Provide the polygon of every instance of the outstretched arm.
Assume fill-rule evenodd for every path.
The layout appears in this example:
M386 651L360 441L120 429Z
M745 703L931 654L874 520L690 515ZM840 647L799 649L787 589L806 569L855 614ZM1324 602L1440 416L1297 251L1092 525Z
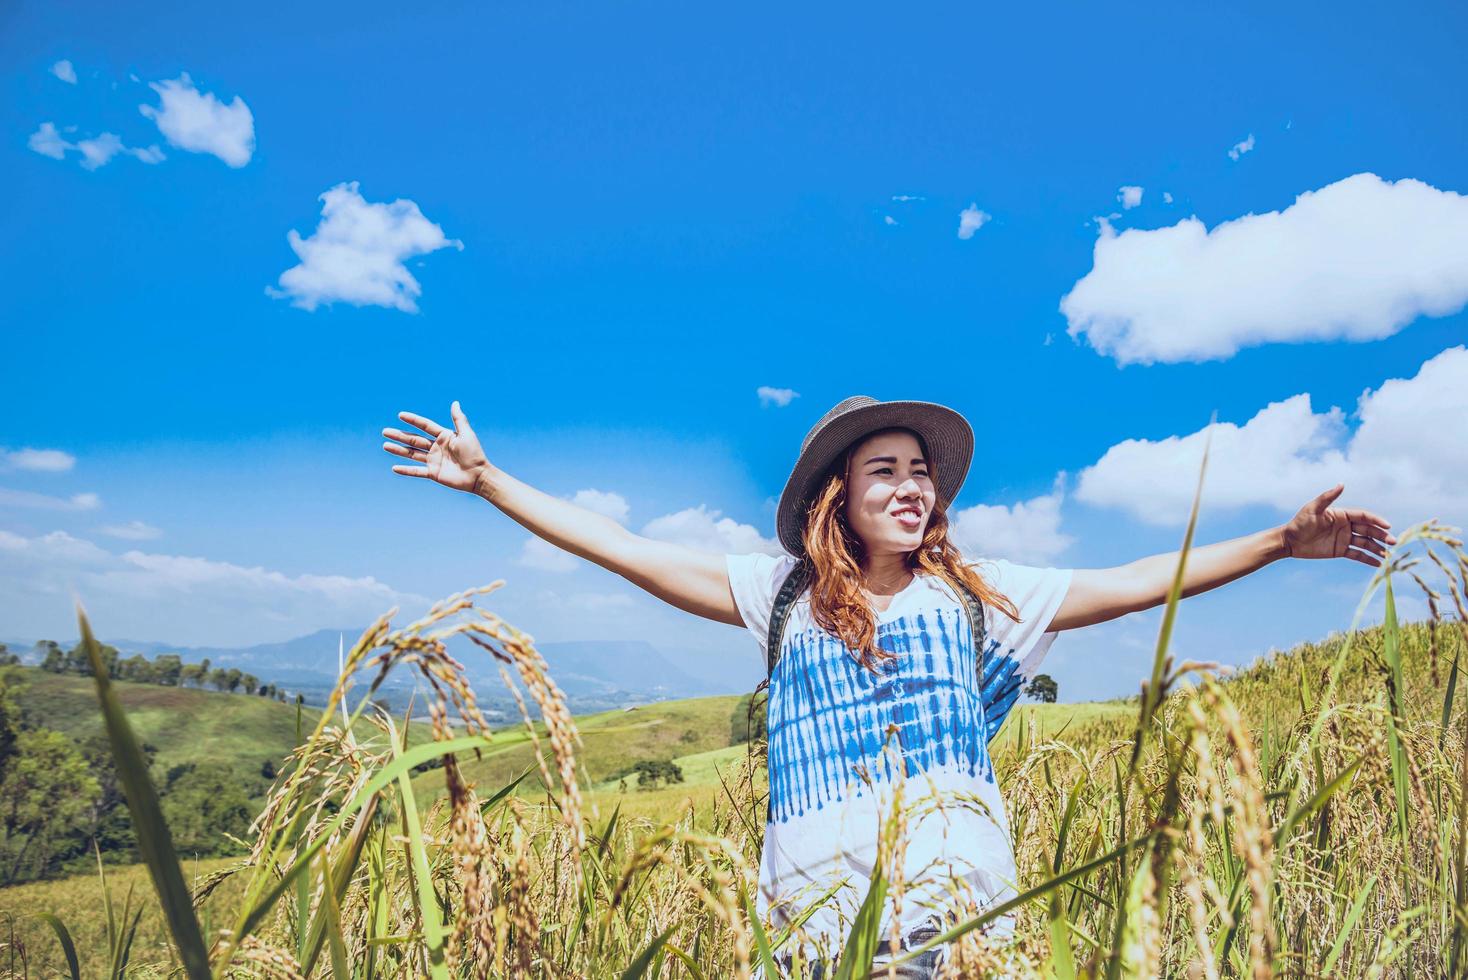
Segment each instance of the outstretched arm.
M431 438L391 428L383 429L385 451L422 465L393 465L392 471L405 476L423 478L482 497L537 536L562 549L611 570L677 608L730 625L743 625L730 589L725 557L634 534L612 519L532 487L491 464L458 402L451 404L452 430L414 413L402 412L399 417Z
M1186 597L1209 591L1283 558L1349 558L1374 567L1381 564L1379 558L1397 539L1388 533L1389 523L1372 512L1358 509L1333 509L1329 507L1345 488L1339 484L1305 505L1289 523L1226 541L1189 549L1181 596ZM1062 631L1090 625L1165 604L1176 571L1178 551L1146 557L1111 569L1075 569L1069 590L1050 628Z

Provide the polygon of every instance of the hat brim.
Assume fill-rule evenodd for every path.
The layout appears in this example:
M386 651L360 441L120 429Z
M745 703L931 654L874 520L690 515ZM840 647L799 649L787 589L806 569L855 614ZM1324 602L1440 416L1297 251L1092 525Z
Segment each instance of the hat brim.
M803 532L811 501L828 467L851 445L875 431L895 427L909 428L920 435L926 447L929 461L936 474L934 482L939 507L947 508L957 496L965 480L972 458L974 442L973 428L961 414L945 406L923 401L890 401L858 407L837 416L809 437L783 489L777 511L777 531L781 544L796 558L804 553Z

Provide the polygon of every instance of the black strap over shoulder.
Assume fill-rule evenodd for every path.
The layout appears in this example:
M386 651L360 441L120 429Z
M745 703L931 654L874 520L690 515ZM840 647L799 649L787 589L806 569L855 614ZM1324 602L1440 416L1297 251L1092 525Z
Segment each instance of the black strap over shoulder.
M808 560L802 559L797 563L778 591L772 609L767 640L767 676L761 687L767 684L779 658L785 630L790 614L797 599L804 592L812 577L813 569ZM984 677L982 660L987 632L986 612L983 603L965 584L959 583L959 591L962 605L969 623L980 679Z

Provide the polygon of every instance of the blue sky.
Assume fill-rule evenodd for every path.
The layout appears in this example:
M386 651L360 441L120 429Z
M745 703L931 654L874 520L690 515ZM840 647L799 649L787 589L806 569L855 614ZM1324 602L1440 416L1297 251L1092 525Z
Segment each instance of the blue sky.
M717 12L670 4L251 7L18 3L0 12L0 169L12 191L0 237L8 396L0 443L0 637L71 636L73 587L104 634L187 643L250 643L365 622L377 613L504 577L495 608L541 640L644 637L709 669L760 670L750 637L670 610L598 567L526 555L524 530L483 502L393 475L378 432L404 408L444 419L458 397L498 465L548 492L602 501L633 527L728 551L773 538L773 506L807 427L850 393L941 401L965 413L979 431L979 451L957 504L968 546L1034 564L1103 568L1179 545L1178 494L1191 488L1197 438L1215 410L1223 428L1200 534L1205 542L1277 524L1338 479L1348 484L1341 503L1383 511L1398 529L1428 515L1463 524L1468 317L1468 118L1461 112L1463 11L1445 3L1390 19L1363 5L1002 8L755 5ZM1346 625L1370 571L1340 561L1282 563L1186 605L1176 644L1182 655L1236 662ZM1061 637L1049 662L1066 698L1131 693L1146 670L1157 617L1145 614ZM756 394L761 386L798 392L784 406ZM336 187L340 221L323 219L323 196Z

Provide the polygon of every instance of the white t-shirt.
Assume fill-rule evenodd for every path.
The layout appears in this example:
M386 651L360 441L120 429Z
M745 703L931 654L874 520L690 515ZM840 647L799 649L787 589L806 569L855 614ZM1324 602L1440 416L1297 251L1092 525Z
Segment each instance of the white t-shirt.
M968 621L959 599L942 580L921 573L878 614L877 644L897 656L874 672L862 666L843 643L814 624L807 591L792 606L769 691L768 712L770 798L761 865L759 907L779 928L835 886L838 891L803 926L814 948L834 957L839 952L871 880L881 823L891 809L892 791L901 784L907 813L904 876L908 884L901 915L904 933L960 894L984 907L1015 895L1013 846L986 745L1058 635L1047 631L1069 588L1073 571L978 559L969 561L991 586L1015 603L1020 622L986 606L987 633L982 681L977 670ZM726 555L731 590L745 625L756 640L762 660L775 596L796 563L792 557L757 554ZM900 751L907 777L896 772L883 748L889 729Z

